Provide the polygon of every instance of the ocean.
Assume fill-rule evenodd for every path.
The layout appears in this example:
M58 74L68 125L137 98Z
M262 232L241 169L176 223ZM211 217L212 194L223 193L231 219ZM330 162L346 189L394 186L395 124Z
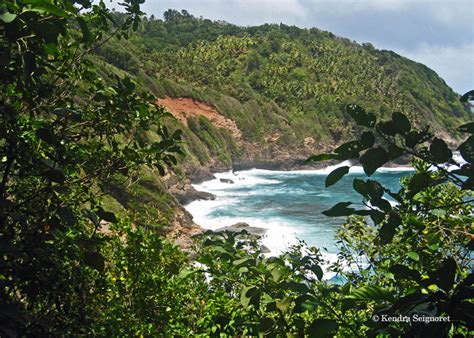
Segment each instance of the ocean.
M334 236L337 229L345 221L345 217L335 218L327 217L321 213L339 202L348 201L361 204L363 197L353 190L352 182L355 177L367 179L361 167L353 166L348 174L336 184L328 188L324 186L325 178L336 166L332 166L320 170L276 171L253 169L244 171L217 173L215 179L193 186L198 190L214 194L217 199L210 201L194 201L185 207L193 216L195 222L204 228L214 230L243 221L251 226L268 229L261 243L269 248L271 255L277 255L299 240L303 240L307 245L319 247L330 261L334 261L338 250ZM398 168L380 168L372 177L391 190L398 190L400 178L413 172L413 168L402 167ZM235 183L222 182L221 179L231 180Z

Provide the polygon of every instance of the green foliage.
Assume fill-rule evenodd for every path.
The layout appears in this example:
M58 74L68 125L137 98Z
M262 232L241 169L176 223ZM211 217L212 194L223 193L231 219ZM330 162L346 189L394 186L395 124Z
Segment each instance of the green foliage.
M2 18L0 22L2 61L0 65L0 159L0 238L2 250L0 280L0 297L3 309L0 315L2 335L64 335L84 333L97 311L98 297L97 286L104 281L97 274L102 272L108 263L102 252L102 238L98 234L104 224L118 222L116 215L101 206L101 195L107 194L104 185L113 174L132 175L144 165L155 168L163 174L165 167L177 163L174 154L178 151L179 131L172 134L159 121L168 114L152 105L150 95L138 93L136 83L127 77L113 77L109 84L103 81L88 58L89 52L109 39L109 34L126 37L130 28L136 27L140 19L139 1L133 0L125 1L123 5L126 14L121 22L116 22L103 3L93 4L88 1L40 1L2 2ZM143 137L148 131L158 135L158 140L150 142Z
M447 322L419 324L414 320L404 324L381 321L368 325L373 335L388 332L393 335L405 334L429 337L436 333L445 336L456 333L464 334L472 329L471 323L472 295L469 291L473 281L470 263L473 219L472 214L472 170L472 159L468 154L461 154L465 163L457 161L444 141L433 136L427 129L417 131L403 113L394 113L390 121L378 121L373 114L367 113L360 107L349 105L347 111L359 124L376 133L381 145L374 146L371 140L369 149L360 155L361 148L354 151L349 145L363 142L363 134L359 140L346 143L339 147L342 151L313 158L312 160L323 160L331 158L358 158L367 175L371 175L386 162L408 153L416 159L414 163L416 172L403 180L400 191L391 191L374 180L354 179L353 184L355 190L362 195L365 209L349 208L350 202L340 203L324 213L329 216L352 216L337 234L342 246L339 263L333 266L352 283L364 287L375 285L390 290L390 297L384 305L382 295L367 293L367 301L375 301L373 313L378 318L385 316L442 316L451 318ZM338 168L327 176L339 178L347 169ZM458 149L469 149L471 140L469 136ZM460 127L459 131L470 132L469 124ZM353 272L348 273L343 270L343 266L354 267ZM455 169L447 169L449 164ZM395 206L389 200L396 201Z
M379 51L367 45L362 46L350 41L316 29L307 30L283 25L264 25L256 27L239 27L223 22L197 18L185 11L169 10L163 20L146 20L127 44L113 39L96 54L121 69L133 73L144 86L160 97L191 97L210 104L222 114L234 120L243 133L244 139L261 144L260 154L256 154L251 144L242 146L237 153L258 158L267 156L275 146L270 140L278 134L275 144L280 149L289 150L299 147L306 157L310 151L301 147L306 137L312 137L322 149L327 149L359 133L356 124L344 113L344 106L354 101L386 118L391 111L404 111L415 126L430 125L435 133L449 132L455 140L461 136L454 131L459 122L469 118L469 109L458 101L458 96L431 70L388 51ZM200 147L188 147L190 157L205 159L205 155ZM196 138L190 136L186 141L195 142ZM123 15L114 13L119 18Z
M458 162L445 141L422 128L409 115L427 109L446 116L432 126L449 127L452 114L464 118L462 107L453 102L455 95L429 70L392 54L336 38L329 33L272 25L246 29L196 18L185 12L167 11L164 21L148 20L139 36L129 30L140 28L140 0L125 0L123 14L109 12L102 1L9 1L0 5L0 116L0 302L0 332L2 336L68 336L87 335L110 336L329 336L352 337L379 336L451 336L472 334L473 310L472 240L474 171L472 165L474 142L472 122L462 125L457 131L468 134L457 149L466 163ZM298 139L281 126L290 123L306 132L323 129L309 125L307 118L332 122L332 137L351 130L336 126L349 119L338 107L352 98L384 112L374 115L353 104L346 111L363 131L357 139L338 146L333 153L311 157L312 161L358 159L369 176L385 163L409 153L414 158L415 174L402 180L400 191L391 191L372 179L355 179L352 186L361 195L364 209L351 202L341 202L324 213L329 216L350 216L337 235L340 246L339 261L327 267L339 277L339 283L324 281L327 265L318 249L299 243L275 258L263 254L257 238L245 233L204 233L198 238L192 262L189 256L159 237L155 229L169 224L174 203L164 192L157 175L179 162L181 133L165 111L155 107L151 95L138 93L145 87L155 93L189 94L212 102L225 116L234 118L254 140L265 141L265 136L281 127L281 141L288 144ZM227 164L238 151L227 133L214 127L206 118L190 119L186 137L201 143L184 145L198 152L197 159L203 162L218 154ZM422 324L376 321L372 319L398 315L450 317L448 322ZM144 44L161 58L155 68L141 69L142 56L130 52L131 45ZM346 166L335 169L326 179L326 187L337 183L350 169ZM177 81L159 83L153 77L154 71ZM408 116L395 111L389 120L381 120L388 110L403 110ZM133 41L119 45L115 40L131 36ZM427 92L417 83L428 80ZM138 83L125 76L134 72ZM334 108L335 118L324 118ZM116 43L104 47L106 40ZM456 167L449 171L446 163Z

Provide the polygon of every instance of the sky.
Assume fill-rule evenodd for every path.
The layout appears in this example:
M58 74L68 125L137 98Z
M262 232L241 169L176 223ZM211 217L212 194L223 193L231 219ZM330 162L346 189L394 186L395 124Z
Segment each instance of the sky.
M281 23L306 28L314 27L331 32L339 36L346 37L361 43L369 42L379 49L389 49L418 62L423 63L434 70L457 92L462 94L474 88L474 0L147 0L142 6L143 11L160 19L166 9L185 9L193 15L214 20L222 20L242 26L251 26L266 23Z

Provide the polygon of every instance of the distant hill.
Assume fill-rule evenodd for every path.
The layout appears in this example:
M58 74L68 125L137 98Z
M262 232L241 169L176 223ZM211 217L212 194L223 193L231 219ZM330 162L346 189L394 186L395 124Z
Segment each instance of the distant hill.
M220 168L237 163L285 162L292 159L303 158L313 153L330 149L358 132L343 110L348 103L356 103L382 116L387 116L394 111L401 111L421 125L429 125L431 130L456 142L455 128L470 117L470 109L459 102L459 97L432 69L389 51L376 49L370 44L360 44L314 28L306 29L280 24L267 24L255 27L240 27L220 21L197 18L185 11L168 10L164 15L164 20L146 19L139 32L128 41L112 40L96 52L107 70L130 73L147 89L176 108L173 99L189 98L222 115L222 119L234 122L242 137L237 139L229 130L210 121L206 116L192 113L182 115L178 122L170 122L171 128L183 128L189 155L186 165Z

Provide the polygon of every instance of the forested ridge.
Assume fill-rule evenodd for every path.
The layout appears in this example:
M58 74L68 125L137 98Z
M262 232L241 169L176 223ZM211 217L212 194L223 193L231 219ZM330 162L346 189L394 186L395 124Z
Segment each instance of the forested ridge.
M141 78L168 80L183 86L188 90L174 90L172 85L157 91L157 95L188 96L203 100L215 107L223 114L235 120L247 138L265 145L266 136L278 133L277 146L300 145L305 137L313 137L319 149L348 138L351 134L353 125L344 112L344 107L351 102L358 102L381 116L386 116L392 111L403 111L420 124L430 125L433 130L440 133L447 131L452 135L458 123L469 117L469 111L459 103L457 95L431 69L389 51L379 51L368 43L362 45L317 29L303 29L292 26L270 24L253 27L239 27L231 24L194 17L185 11L181 12L171 10L165 13L163 20L150 19L144 22L136 35L132 37L130 44L110 43L99 50L99 54L108 62ZM268 105L275 102L279 109Z
M368 44L361 45L316 29L306 30L279 24L244 28L194 17L185 11L166 11L163 21L148 17L140 10L141 0L123 0L121 14L108 9L103 1L73 0L14 0L0 3L0 330L1 336L256 336L363 337L368 336L459 337L472 335L474 320L472 258L473 241L474 127L465 102L474 99L474 91L459 97L431 70L388 51L378 51ZM172 181L183 185L191 169L207 166L226 168L238 161L268 160L281 151L292 154L312 137L313 145L300 153L309 162L349 160L360 163L368 177L383 165L409 155L416 171L402 180L399 191L391 191L372 178L352 180L361 200L340 203L323 213L329 217L342 217L346 220L336 237L341 249L330 270L338 275L340 283L325 281L321 251L300 243L274 258L264 254L257 238L246 233L199 233L185 252L162 235L191 220L168 190ZM240 140L202 115L180 122L157 103L157 98L194 98L235 123L242 133ZM349 170L349 165L337 168L326 177L326 187L336 184ZM412 320L386 322L385 318L408 317ZM452 155L455 147L463 160Z

